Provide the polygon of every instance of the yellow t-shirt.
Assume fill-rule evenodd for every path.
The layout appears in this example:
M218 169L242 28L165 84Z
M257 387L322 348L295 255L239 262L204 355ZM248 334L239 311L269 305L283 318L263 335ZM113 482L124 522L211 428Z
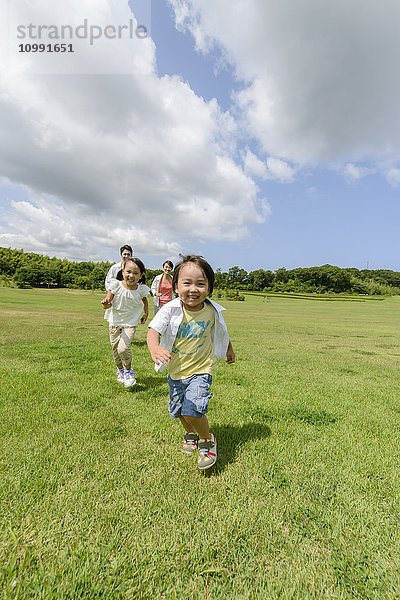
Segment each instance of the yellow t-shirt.
M208 303L204 303L204 307L200 311L192 312L183 308L183 318L178 330L171 352L172 358L168 366L169 374L171 378L177 380L187 378L193 375L207 373L212 375L215 362L214 349L211 332L215 322L215 313L213 307Z

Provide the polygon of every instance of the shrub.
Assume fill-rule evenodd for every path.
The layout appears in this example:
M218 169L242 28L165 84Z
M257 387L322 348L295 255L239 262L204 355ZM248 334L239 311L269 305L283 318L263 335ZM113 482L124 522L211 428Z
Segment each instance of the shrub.
M224 294L226 299L236 301L244 301L245 299L246 298L242 295L239 295L239 291L237 289L233 290L226 289L224 290L225 294Z

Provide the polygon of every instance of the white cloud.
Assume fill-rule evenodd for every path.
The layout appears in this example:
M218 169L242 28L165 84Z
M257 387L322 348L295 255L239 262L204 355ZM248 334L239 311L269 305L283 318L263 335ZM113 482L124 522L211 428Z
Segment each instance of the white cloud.
M373 173L375 170L365 167L351 163L347 163L344 167L343 172L345 178L347 182L352 183L357 181Z
M162 238L156 228L149 227L146 231L132 225L127 225L123 217L117 215L106 219L104 214L93 215L85 213L78 207L67 208L50 199L36 198L34 202L11 200L12 211L8 211L7 228L0 227L0 246L29 249L39 253L49 253L78 260L99 260L116 253L116 249L125 243L131 243L134 247L135 253L141 255L177 257L181 249L180 244Z
M296 171L295 169L291 167L284 161L278 158L270 157L267 160L268 170L270 178L275 179L283 183L288 182L286 183L292 182Z
M218 43L236 69L237 77L247 83L245 88L236 95L236 101L248 131L259 141L265 154L298 164L359 162L365 160L378 161L400 153L400 73L397 62L400 51L398 24L400 20L400 3L396 0L386 0L382 4L375 0L323 2L319 0L304 0L298 3L291 0L217 0L168 0L176 10L179 26L191 29L200 49L205 52Z
M286 162L278 158L272 157L268 157L266 161L264 162L257 157L251 150L247 148L243 156L243 160L246 172L253 176L259 177L264 180L275 180L281 183L289 183L293 181L296 171L297 170L286 163Z
M390 169L389 169L386 174L387 181L389 182L391 186L396 187L400 186L400 169L395 167Z
M69 246L82 257L96 244L117 248L120 240L133 239L134 246L147 254L170 255L179 250L185 240L193 238L238 240L247 235L249 226L263 221L268 213L268 204L258 197L259 191L253 180L235 161L235 122L229 114L222 112L215 100L208 102L199 97L178 77L157 77L155 70L155 47L152 40L133 39L129 42L118 40L107 46L108 40L89 46L74 58L85 62L84 71L93 75L55 74L31 75L33 55L24 63L11 60L4 64L0 101L0 176L28 191L31 200L25 204L13 204L15 219L9 215L3 226L3 243L10 239L26 248L28 239L32 248L47 247L49 253ZM21 1L18 9L35 9L37 22L81 22L83 13L90 23L107 21L114 13L116 3L112 0L73 0L67 5L59 0L49 3ZM123 60L123 73L113 74L114 63ZM23 19L23 11L16 16Z
M247 147L246 152L243 156L243 160L245 167L246 172L250 174L258 177L263 179L267 179L267 170L265 162L261 160Z

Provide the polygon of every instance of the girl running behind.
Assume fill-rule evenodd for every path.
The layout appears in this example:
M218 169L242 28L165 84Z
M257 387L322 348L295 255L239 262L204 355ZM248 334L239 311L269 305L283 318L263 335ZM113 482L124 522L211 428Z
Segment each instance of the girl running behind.
M127 389L136 383L135 374L131 368L132 358L130 344L134 337L138 323L144 324L148 316L148 302L147 297L150 292L149 287L145 285L145 267L141 260L135 257L126 259L122 271L122 282L115 279L111 280L107 296L100 302L106 311L104 317L109 322L109 332L113 355L117 368L117 381L123 383Z
M206 297L213 292L214 272L210 265L200 256L190 255L182 257L182 261L175 268L173 278L173 289L178 297L161 308L150 323L147 339L148 346L157 371L163 369L167 363L170 398L168 407L171 417L180 419L185 432L182 451L189 454L198 449L198 468L204 470L213 466L217 459L217 445L215 437L210 431L206 414L211 396L212 375L217 356L223 359L229 364L235 362L235 356L222 313L224 308Z

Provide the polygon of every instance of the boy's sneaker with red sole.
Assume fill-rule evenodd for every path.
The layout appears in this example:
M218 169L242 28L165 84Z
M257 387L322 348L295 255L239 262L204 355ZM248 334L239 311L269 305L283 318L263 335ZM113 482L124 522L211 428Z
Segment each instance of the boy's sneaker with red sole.
M197 449L199 437L196 433L187 433L184 435L184 439L182 448L182 452L189 454L191 454Z
M214 434L211 434L211 440L199 440L197 446L199 451L198 464L198 469L203 470L210 468L216 463L217 459L217 443Z

